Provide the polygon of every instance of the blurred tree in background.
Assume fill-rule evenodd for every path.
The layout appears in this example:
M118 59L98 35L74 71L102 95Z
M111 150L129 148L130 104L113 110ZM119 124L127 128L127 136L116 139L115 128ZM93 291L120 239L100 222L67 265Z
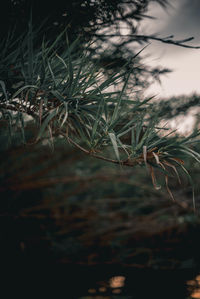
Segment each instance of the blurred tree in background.
M89 49L92 54L92 58L99 67L103 67L107 72L116 71L123 69L128 71L134 67L131 83L134 88L137 86L144 88L148 86L153 80L159 80L160 75L167 73L169 69L159 67L153 68L144 64L138 56L131 62L131 58L147 43L152 40L158 40L165 43L169 43L186 47L191 47L187 43L190 39L175 41L172 36L162 37L151 33L147 36L140 33L140 24L143 18L153 18L147 15L149 3L156 2L164 8L168 7L168 1L164 0L143 0L139 1L117 0L112 1L108 0L99 1L87 0L76 0L70 1L60 0L55 3L54 1L49 2L45 1L21 0L16 1L8 0L3 0L3 8L0 13L1 37L6 37L9 30L15 28L14 37L19 36L27 26L30 16L30 11L32 11L33 19L33 24L37 26L45 21L45 35L48 40L54 40L56 36L67 26L68 37L71 44L79 35L82 41L78 46L83 48L89 40L93 40L93 45ZM42 38L43 34L36 36Z

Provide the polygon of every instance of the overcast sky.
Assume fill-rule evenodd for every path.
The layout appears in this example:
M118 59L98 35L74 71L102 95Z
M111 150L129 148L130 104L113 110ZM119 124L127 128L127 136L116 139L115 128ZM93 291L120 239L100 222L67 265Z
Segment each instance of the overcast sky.
M173 95L190 94L197 91L200 95L200 50L182 48L157 42L152 41L146 51L147 53L151 54L147 61L149 64L157 66L158 65L165 66L174 70L173 72L162 79L162 86L156 84L150 88L150 92L158 95L159 96L165 97ZM195 37L194 41L189 43L200 46L200 0L170 0L171 6L165 11L156 4L150 6L149 14L157 18L156 20L145 20L142 27L146 34L156 33L162 36L174 35L176 39L183 39L191 36Z

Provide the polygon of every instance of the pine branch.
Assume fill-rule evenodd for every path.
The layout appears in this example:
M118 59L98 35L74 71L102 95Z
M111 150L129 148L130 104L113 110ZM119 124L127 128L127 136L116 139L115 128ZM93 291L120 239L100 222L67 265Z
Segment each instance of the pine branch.
M147 42L150 40L160 41L160 42L174 45L186 48L195 49L200 49L200 46L198 46L186 45L185 43L193 40L194 38L195 37L186 38L188 39L178 40L172 40L173 36L166 37L162 38L157 37L153 35L148 35L150 36L145 35L141 35L129 34L125 35L117 34L104 34L106 35L101 34L97 34L94 36L99 37L110 37L133 38L126 41L129 43L134 41L137 42Z
M60 134L65 137L66 137L69 143L73 144L76 148L80 150L86 154L98 159L109 162L120 165L121 166L128 166L133 167L137 165L138 164L136 160L134 161L129 162L127 159L123 161L119 161L117 160L111 159L98 155L93 152L89 150L87 150L78 144L68 136L66 134L62 133Z

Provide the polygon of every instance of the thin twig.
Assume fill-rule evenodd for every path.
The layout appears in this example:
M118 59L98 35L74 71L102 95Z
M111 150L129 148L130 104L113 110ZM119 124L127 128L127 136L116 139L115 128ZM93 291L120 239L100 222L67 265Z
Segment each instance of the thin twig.
M104 34L99 35L97 34L94 36L99 37L120 37L125 38L130 37L128 38L132 37L133 39L129 41L129 43L133 41L143 41L147 42L149 40L154 40L159 41L163 43L171 44L182 47L193 49L200 49L200 46L192 46L184 44L185 43L190 41L194 39L193 37L188 38L186 39L180 40L166 39L169 37L165 38L160 38L152 35L148 36L144 35L140 35L128 34L124 35L118 34L108 34L102 35Z
M123 166L123 165L132 167L137 165L137 162L135 161L131 161L131 163L126 160L122 161L115 160L111 159L98 155L93 152L89 150L87 150L78 144L68 136L65 134L61 132L60 134L65 137L66 137L69 142L70 143L72 144L77 148L86 154L98 159L99 159L116 164Z

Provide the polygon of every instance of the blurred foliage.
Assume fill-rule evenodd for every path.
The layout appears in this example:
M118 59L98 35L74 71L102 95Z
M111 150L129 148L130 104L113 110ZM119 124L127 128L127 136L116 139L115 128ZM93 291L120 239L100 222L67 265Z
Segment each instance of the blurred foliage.
M1 38L7 38L7 32L11 30L15 40L23 32L29 22L31 9L33 20L33 26L44 23L43 32L47 40L52 41L67 27L70 44L79 36L81 40L79 46L82 50L88 42L92 40L93 44L89 47L90 57L95 63L107 73L119 72L123 68L127 72L134 67L134 71L131 74L133 88L139 90L146 88L154 80L159 80L162 75L170 71L168 68L158 67L153 68L147 65L138 57L133 61L130 60L141 48L152 40L156 40L163 42L185 47L192 47L188 42L192 39L191 37L181 40L175 40L173 36L161 37L157 34L151 33L144 35L140 32L140 24L143 19L147 18L154 19L148 13L148 6L154 2L166 9L169 4L167 0L113 0L115 1L107 0L96 1L90 0L82 0L64 1L66 0L52 1L26 0L3 0L3 8L0 13L0 22L2 30L0 34ZM42 35L37 37L37 42L40 43ZM15 30L12 29L15 25Z
M169 235L165 242L170 240L172 232L178 230L174 238L188 227L194 227L198 222L198 217L193 212L191 188L187 181L183 182L181 186L175 179L170 180L170 187L175 196L176 202L170 201L165 189L157 190L152 189L151 183L145 169L137 167L129 168L116 166L87 156L66 145L65 139L57 139L53 153L48 146L37 144L29 146L12 147L8 150L1 152L1 215L14 217L14 227L10 225L10 236L16 235L19 249L24 245L26 253L34 251L33 239L37 240L37 246L42 246L42 241L51 248L53 255L61 260L67 257L72 261L85 260L85 264L89 258L91 263L99 261L98 255L88 258L90 254L103 246L105 250L105 258L117 262L119 258L124 263L129 260L129 264L146 263L146 259L140 261L136 251L132 256L129 245L125 246L125 242L133 242L135 247L142 247L143 238L156 235L160 236L158 241L167 230ZM199 166L193 163L192 169L196 187L198 186ZM158 251L149 262L152 266L158 263ZM199 211L199 195L196 195L196 207ZM175 260L170 262L172 267L181 263ZM108 251L108 247L113 253L112 259ZM155 243L149 253L159 244ZM163 254L162 249L160 253L161 263ZM188 251L185 256L180 256L181 260L186 258ZM116 253L120 250L121 258ZM76 257L80 252L80 258Z
M197 124L196 123L197 128L199 124L198 113L198 108L200 104L200 96L197 94L193 94L188 96L184 95L173 97L168 98L163 100L164 99L159 99L160 111L161 114L164 119L170 119L170 120L178 116L184 115L187 116L191 109L196 109L196 118ZM161 110L162 111L164 112L162 114Z

